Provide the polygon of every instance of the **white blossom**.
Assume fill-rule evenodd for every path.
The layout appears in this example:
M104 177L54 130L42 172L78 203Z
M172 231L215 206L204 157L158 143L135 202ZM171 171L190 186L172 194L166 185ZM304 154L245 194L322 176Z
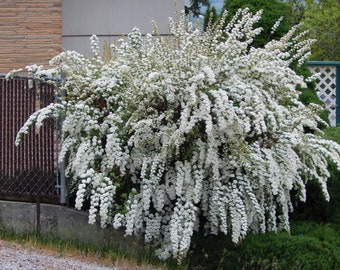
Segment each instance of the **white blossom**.
M307 87L304 78L296 74L290 67L292 62L302 63L308 55L311 41L296 35L297 25L280 39L270 41L262 48L252 48L252 41L262 30L253 26L260 20L261 11L252 15L247 9L238 11L233 19L225 25L226 13L222 17L220 24L203 32L188 25L182 13L178 21L170 19L169 24L171 35L169 39L149 34L143 37L138 29L133 29L127 40L111 46L112 58L104 61L100 55L98 38L91 37L92 59L75 52L63 52L51 60L52 72L61 71L65 77L56 93L61 101L40 110L32 115L18 133L17 144L32 126L40 127L48 116L63 120L60 161L68 161L66 172L76 193L76 209L82 209L85 199L90 201L89 222L94 224L99 216L101 226L123 227L127 235L137 234L156 246L158 256L163 259L173 256L181 261L189 250L193 233L203 228L208 235L222 233L230 236L236 244L251 231L258 232L289 230L289 213L293 211L291 191L295 189L299 200L306 200L306 182L313 179L318 181L325 198L330 199L327 191L328 161L332 161L340 168L340 146L317 135L305 132L305 127L318 132L320 106L313 104L306 106L299 101L298 87ZM49 74L42 67L32 66L28 70L35 74Z

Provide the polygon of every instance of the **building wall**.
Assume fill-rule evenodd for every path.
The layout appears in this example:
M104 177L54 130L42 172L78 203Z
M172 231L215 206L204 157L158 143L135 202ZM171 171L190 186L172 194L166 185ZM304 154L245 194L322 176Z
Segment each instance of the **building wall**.
M48 60L62 50L74 50L84 54L90 54L89 38L93 33L99 36L101 43L113 43L119 38L129 33L133 27L138 27L144 34L152 31L152 21L157 22L160 35L168 35L168 17L173 17L175 9L175 0L1 0L0 11L0 73L6 73L12 69L21 68L31 64L48 65ZM184 0L176 0L178 10L184 9Z
M63 34L62 41L64 49L69 50L74 50L84 54L90 54L90 44L89 40L90 36L94 34L98 36L102 44L106 42L110 44L115 42L119 38L131 32L133 27L138 27L143 34L152 32L152 25L151 20L157 23L159 32L162 36L168 34L168 18L174 16L176 9L184 10L184 0L177 0L177 9L174 0L88 0L63 0L62 3L63 8L62 12L63 22Z
M1 0L0 13L0 73L6 73L15 68L21 68L31 64L41 64L46 65L51 57L62 50L62 42L61 38L62 32L62 0Z

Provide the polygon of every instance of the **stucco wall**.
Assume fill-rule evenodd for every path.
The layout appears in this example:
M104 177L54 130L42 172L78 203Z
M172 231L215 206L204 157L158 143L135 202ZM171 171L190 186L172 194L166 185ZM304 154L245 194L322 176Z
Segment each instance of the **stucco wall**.
M98 0L63 0L62 16L63 20L63 35L62 39L63 47L68 50L75 50L82 53L89 54L89 37L95 33L100 39L102 44L105 42L113 43L119 38L129 33L133 27L137 27L141 30L143 34L152 32L152 27L151 20L157 23L160 35L164 35L168 34L168 17L174 17L175 5L175 1L171 0ZM184 0L177 0L177 6L179 10L184 9Z
M61 42L62 26L62 13L61 0L1 0L0 13L0 73L6 73L10 70L16 68L20 68L33 63L40 64L47 64L49 59L58 52L62 50Z

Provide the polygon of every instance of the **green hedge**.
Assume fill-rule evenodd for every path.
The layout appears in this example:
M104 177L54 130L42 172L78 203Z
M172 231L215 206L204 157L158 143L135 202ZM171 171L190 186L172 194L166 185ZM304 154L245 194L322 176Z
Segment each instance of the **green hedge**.
M209 237L198 237L194 238L195 252L190 255L188 263L190 269L202 270L207 269L231 269L235 270L240 269L340 269L340 241L339 232L330 225L323 225L307 222L294 222L292 226L291 234L283 232L277 234L273 233L269 233L260 235L248 235L240 245L233 244L223 236Z

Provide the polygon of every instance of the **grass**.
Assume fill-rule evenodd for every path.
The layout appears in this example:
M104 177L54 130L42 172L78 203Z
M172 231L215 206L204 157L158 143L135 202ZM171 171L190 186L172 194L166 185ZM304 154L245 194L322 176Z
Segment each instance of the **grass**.
M90 244L85 244L76 240L64 241L54 237L46 237L35 233L19 234L0 227L0 239L18 244L25 248L31 248L39 250L43 250L54 253L58 256L67 256L90 261L118 267L122 269L175 269L176 262L173 259L166 262L162 262L153 255L153 251L147 247L143 249L143 251L136 252L136 249L124 250L110 247L100 248Z

